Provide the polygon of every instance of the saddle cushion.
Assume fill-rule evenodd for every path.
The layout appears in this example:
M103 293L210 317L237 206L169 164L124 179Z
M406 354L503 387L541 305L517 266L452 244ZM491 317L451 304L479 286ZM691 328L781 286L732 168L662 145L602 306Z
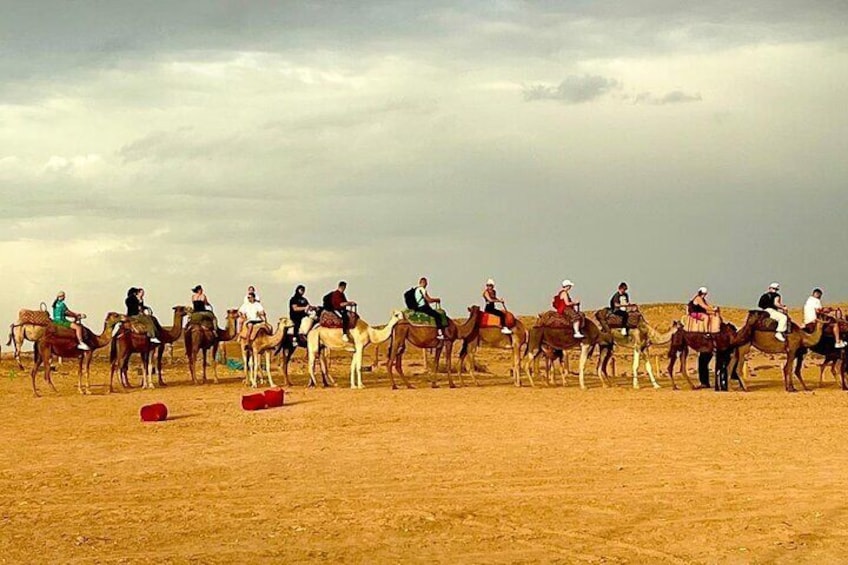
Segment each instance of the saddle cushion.
M27 324L41 326L46 326L52 322L48 312L43 310L21 310L19 313L19 324Z
M501 322L499 317L487 312L482 311L478 313L479 327L482 328L501 328ZM515 327L516 323L516 319L512 313L506 312L505 319L506 327L511 329Z
M718 333L722 324L720 317L716 316L712 317L705 315L698 317L694 317L691 315L686 315L680 320L686 333Z
M577 312L572 309L565 309L564 315L552 310L539 314L535 326L554 329L563 329L573 331L573 325L575 321L580 321L582 326L583 317Z
M421 326L436 327L435 319L433 317L419 311L407 309L404 312L405 319L411 324L415 326ZM447 321L447 317L443 310L436 310L442 315L444 320Z
M319 322L322 327L333 329L342 329L343 326L341 317L330 311L324 310L321 314ZM349 311L349 318L350 320L349 329L352 329L356 324L359 318L357 314Z
M753 329L756 331L761 331L776 332L778 323L777 320L770 318L768 313L761 310L751 310L749 313L749 324L753 318ZM791 333L795 328L795 324L790 321L787 326L788 330L787 333Z
M626 327L628 329L637 329L642 319L642 315L639 310L628 311L626 322L620 314L614 313L607 309L603 309L596 312L596 317L602 326L611 329L621 329Z
M212 312L197 312L190 314L188 323L191 324L201 325L204 328L212 330L216 329L215 317Z

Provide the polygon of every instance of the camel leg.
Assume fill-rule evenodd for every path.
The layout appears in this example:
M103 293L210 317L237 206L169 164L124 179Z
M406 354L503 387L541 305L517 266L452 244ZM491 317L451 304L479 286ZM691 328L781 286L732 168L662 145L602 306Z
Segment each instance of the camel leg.
M31 376L33 393L35 397L40 397L40 394L37 389L36 380L36 375L40 366L43 361L40 355L35 351L34 358L34 363L33 367L31 371Z
M85 395L82 384L83 371L84 355L79 357L78 380L78 391L81 395Z
M362 378L361 369L363 356L364 352L361 347L356 351L354 353L354 359L356 371L357 383L357 389L364 389Z
M162 373L162 360L164 353L166 345L162 344L157 348L156 369L158 379L158 383L161 388L167 386L163 380Z
M271 352L266 350L265 355L265 366L269 387L277 387L273 381L270 367L271 363Z
M787 377L791 385L792 383L793 365L795 361L795 357L792 355L787 355L788 359L785 367L785 371L787 371ZM810 390L803 379L800 370L795 375L805 392Z
M650 359L649 353L646 353L645 365L646 371L648 375L652 385L656 389L661 388L655 377ZM655 363L657 360L655 357Z
M633 389L639 389L640 387L638 380L638 366L640 358L640 352L637 348L633 350L632 377Z
M452 354L452 350L453 344L450 342L445 345L445 351L447 370L449 384L449 388L456 388L456 385L453 379L452 374L452 359L451 361Z
M357 389L355 377L356 371L356 357L355 352L351 361L350 370L350 389Z
M154 389L153 379L150 370L150 358L149 353L142 353L143 377L143 388Z
M207 361L208 349L202 349L201 361L202 365L201 369L202 371L202 383L206 385L207 379ZM217 372L216 374L216 384L217 382ZM213 354L213 363L214 361L214 352Z
M680 355L681 361L681 373L684 377L692 390L696 390L700 388L700 384L695 385L690 378L688 372L688 348L681 351Z
M51 374L52 370L52 352L48 351L45 361L45 379L53 392L58 394L58 392L53 383Z
M579 382L582 390L586 390L585 381L585 371L586 363L588 359L590 346L587 344L581 344L580 349L580 354L578 370L579 372ZM599 377L603 385L607 386L601 373L599 371Z
M674 379L674 367L678 354L677 350L670 349L668 354L669 358L668 373L672 386L672 390L679 390Z

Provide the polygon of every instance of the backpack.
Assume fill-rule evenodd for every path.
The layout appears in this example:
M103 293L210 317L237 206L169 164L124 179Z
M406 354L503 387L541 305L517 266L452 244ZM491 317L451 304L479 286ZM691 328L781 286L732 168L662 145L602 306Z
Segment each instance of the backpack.
M334 290L324 295L322 301L323 309L330 311L334 310L332 303L332 297Z
M552 305L553 309L559 313L563 312L565 306L564 301L557 293L553 298Z
M406 307L415 310L418 306L418 302L415 296L417 289L414 287L404 292L403 296Z

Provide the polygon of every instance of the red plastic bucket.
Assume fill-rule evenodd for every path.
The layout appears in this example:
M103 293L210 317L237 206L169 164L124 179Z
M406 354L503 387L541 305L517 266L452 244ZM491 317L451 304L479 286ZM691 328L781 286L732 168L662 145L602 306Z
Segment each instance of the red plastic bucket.
M284 403L284 399L285 391L279 388L271 388L264 391L264 395L266 403L268 408L277 407L282 407Z
M267 405L265 395L260 392L250 394L244 395L243 394L241 403L244 410L252 411L265 409Z
M157 422L166 420L168 415L168 409L164 404L160 403L153 404L142 406L140 412L141 420L145 422Z

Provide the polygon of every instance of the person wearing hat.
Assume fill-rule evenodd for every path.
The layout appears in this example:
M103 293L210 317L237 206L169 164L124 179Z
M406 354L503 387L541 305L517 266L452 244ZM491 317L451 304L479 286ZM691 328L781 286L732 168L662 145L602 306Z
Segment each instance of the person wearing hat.
M572 312L576 314L579 310L580 302L571 300L570 291L574 286L572 281L566 279L562 281L562 287L554 299L554 308L560 314L572 318L568 314ZM578 315L577 319L573 321L574 337L579 339L585 337L580 331L580 325L581 321Z
M788 322L787 308L783 305L781 296L779 292L780 286L778 282L772 282L769 286L766 293L761 296L758 303L759 308L767 312L770 318L776 320L778 324L775 337L778 341L785 342L785 337L784 335L787 330Z
M689 302L687 306L689 316L694 319L700 321L707 320L707 325L708 331L715 331L713 321L713 317L718 314L718 307L713 306L707 301L708 289L705 287L700 287L695 295Z
M66 296L64 291L59 291L56 298L52 304L52 320L55 325L62 327L73 329L77 337L78 341L77 348L84 351L90 350L90 347L84 343L83 336L83 327L79 322L84 316L83 314L72 312L65 303ZM67 319L69 317L74 318L73 322Z
M836 311L830 307L823 307L821 300L824 292L819 288L815 288L805 304L803 309L804 315L804 325L808 326L815 323L819 319L823 319L829 322L833 322L835 344L835 348L841 349L846 347L846 343L841 338L839 324L839 320L830 314Z
M196 285L192 290L192 306L193 312L192 317L196 320L207 319L216 322L216 319L204 290L201 285Z
M490 278L487 281L482 294L485 304L484 311L497 317L500 319L501 327L501 333L508 335L512 334L512 331L506 326L506 312L497 309L496 305L499 304L504 305L504 299L498 298L494 280Z

